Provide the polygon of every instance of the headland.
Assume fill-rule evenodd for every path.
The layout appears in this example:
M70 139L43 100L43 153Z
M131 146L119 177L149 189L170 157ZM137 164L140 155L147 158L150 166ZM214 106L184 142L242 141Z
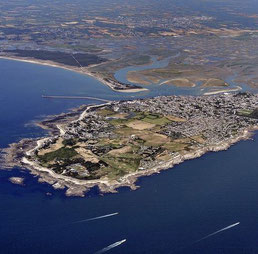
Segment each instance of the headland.
M253 130L258 128L258 95L245 93L198 97L170 96L163 96L147 99L104 103L99 105L82 106L72 112L51 117L38 124L49 131L49 136L37 139L24 139L4 150L4 159L5 165L10 167L17 166L29 169L31 173L39 177L39 182L47 182L57 189L66 189L66 195L84 196L92 187L97 186L102 193L117 192L117 188L126 186L132 189L137 189L136 181L139 177L154 174L187 160L199 157L208 152L225 150L238 141L250 138Z

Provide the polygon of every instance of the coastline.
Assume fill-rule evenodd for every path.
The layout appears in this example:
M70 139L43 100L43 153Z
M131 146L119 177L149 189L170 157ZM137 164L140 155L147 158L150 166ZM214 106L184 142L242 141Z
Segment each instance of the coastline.
M24 156L22 149L29 155L44 140L50 137L46 137L37 139L24 139L17 144L11 144L9 148L3 150L9 158L9 167L17 166L24 168L29 169L32 174L39 177L38 181L48 183L57 189L63 189L67 188L66 193L67 196L85 196L85 193L96 185L102 193L113 193L117 192L117 188L124 187L126 186L134 190L138 188L136 184L139 177L148 176L173 167L187 160L200 157L206 153L212 151L218 151L227 150L232 145L242 140L246 140L252 136L252 131L258 130L258 126L247 129L234 138L228 138L225 142L210 146L206 146L177 156L172 159L152 168L148 168L144 171L140 170L126 175L117 180L112 180L105 178L94 180L81 180L58 174L47 168L38 165L35 161L31 161ZM91 106L84 105L68 113L63 113L41 122L36 125L47 130L51 135L63 135L65 132L62 125L70 121L84 118L91 107L98 107L109 104L107 103ZM66 69L72 71L76 71L68 68L46 63L35 62L30 60L7 58L7 59L32 63ZM60 118L60 124L56 119ZM224 90L216 91L217 92L221 92ZM50 122L49 126L46 122ZM13 160L13 158L18 160Z
M219 90L215 91L207 92L203 94L204 96L215 95L223 93L236 92L243 90L242 89L242 87L238 86L235 88Z
M94 74L87 70L87 67L74 67L56 63L57 62L42 60L38 60L30 58L27 59L23 58L16 57L4 56L0 55L0 59L3 59L16 61L28 63L41 65L48 66L56 68L58 68L70 71L89 76L97 80L102 83L102 84L107 86L114 91L118 92L127 93L136 93L144 91L148 91L148 89L146 88L134 88L128 89L130 88L118 89L114 88L112 83L108 81L107 81L99 75ZM93 65L89 66L92 67Z
M9 148L5 149L4 148L5 158L9 167L17 166L28 169L30 173L38 177L38 182L45 182L51 185L55 189L66 189L65 194L68 196L79 196L84 197L90 189L97 186L101 193L116 193L118 188L123 187L128 187L135 191L139 186L135 185L139 178L145 176L149 176L153 174L159 173L164 170L170 169L186 160L198 158L209 152L216 152L229 149L232 145L242 140L246 140L252 137L254 131L258 130L258 125L250 128L246 129L238 135L232 138L228 138L226 141L213 145L207 146L182 154L177 155L172 159L156 166L143 171L139 170L135 172L125 175L118 180L111 180L105 177L100 179L92 180L82 180L58 174L47 168L41 166L25 157L32 155L34 150L41 146L49 137L40 138L35 140L31 139L26 139L22 140L17 144L11 144ZM72 118L66 116L70 113L64 114L64 113L56 116L52 119L44 121L38 124L41 128L47 129L49 133L57 135L62 135L64 132L59 122L54 120L59 119L69 122L72 119L80 119L86 116L89 109L97 107L101 107L109 103L103 103L105 104L85 106L85 110L82 106L77 112L74 112Z

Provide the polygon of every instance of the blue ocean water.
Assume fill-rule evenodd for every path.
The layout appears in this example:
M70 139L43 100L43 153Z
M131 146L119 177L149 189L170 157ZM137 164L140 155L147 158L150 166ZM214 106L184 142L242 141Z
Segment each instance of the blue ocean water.
M119 189L119 194L98 195L97 189L93 189L86 198L66 198L63 191L54 191L49 184L41 184L25 170L14 169L10 171L0 170L0 253L76 253L91 254L126 238L126 242L108 251L108 253L124 254L153 253L176 253L185 254L202 253L206 254L229 253L257 253L258 221L258 159L257 155L258 143L256 134L253 140L243 141L231 147L228 151L209 153L198 159L187 161L173 168L156 175L139 179L138 185L142 187L135 191L124 188ZM25 137L35 137L45 134L42 130L31 125L31 121L42 119L45 115L61 113L84 103L93 103L93 101L71 100L48 100L40 98L42 94L97 96L103 98L118 99L132 96L114 92L93 79L71 72L55 68L5 60L0 60L0 147L5 147L10 143ZM12 185L7 179L11 176L25 176L25 186ZM237 222L241 223L237 226L198 242L201 238ZM118 215L97 220L74 223L82 220L118 212ZM136 96L148 96L144 94Z

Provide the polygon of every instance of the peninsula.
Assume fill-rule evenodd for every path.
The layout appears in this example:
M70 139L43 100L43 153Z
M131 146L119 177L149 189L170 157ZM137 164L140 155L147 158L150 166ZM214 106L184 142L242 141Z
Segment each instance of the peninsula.
M56 116L39 123L41 127L49 130L49 135L43 138L35 139L25 139L11 146L3 151L5 164L10 167L17 166L29 169L33 175L37 175L40 182L47 182L55 188L66 189L66 195L84 196L92 187L97 186L101 193L116 192L119 187L127 186L133 189L137 189L136 182L139 177L153 174L172 167L186 160L196 158L210 151L218 151L227 149L233 144L239 141L250 137L252 131L258 128L258 95L249 93L222 94L224 95L191 97L177 96L163 96L147 99L114 102L110 102L98 105L85 105L69 113Z
M11 54L0 54L0 59L12 60L30 63L49 66L68 70L93 77L94 78L114 91L120 92L133 93L145 91L149 90L138 85L120 82L121 81L116 80L112 74L108 75L90 71L88 65L93 66L97 65L108 60L99 58L96 56L90 56L90 60L86 59L88 56L87 54L72 54L51 52L52 53L45 53L48 51L41 51L41 55L37 51L29 50L20 51L18 50ZM81 59L77 59L79 55L84 59L83 63ZM55 59L58 54L59 58ZM24 51L27 53L25 55Z

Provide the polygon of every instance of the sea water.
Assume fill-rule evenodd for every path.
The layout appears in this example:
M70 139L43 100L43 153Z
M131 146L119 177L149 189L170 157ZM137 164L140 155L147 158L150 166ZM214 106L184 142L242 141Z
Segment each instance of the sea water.
M15 169L7 171L0 169L0 253L41 253L67 253L88 254L97 252L111 245L117 247L110 249L108 253L124 254L157 253L178 253L182 254L205 253L213 254L222 253L257 253L258 223L258 149L257 134L253 140L243 141L233 146L227 151L207 154L198 159L188 161L156 175L140 178L137 184L141 187L134 192L126 188L120 188L118 194L99 195L97 188L92 189L85 198L66 197L63 190L55 190L49 185L40 183L25 170ZM50 100L41 98L41 94L54 95L70 95L91 96L109 99L134 98L130 96L144 97L148 94L133 95L117 93L93 79L76 73L56 68L0 59L0 148L26 137L39 137L47 133L32 125L33 121L43 119L47 115L60 113L85 103L96 103L95 101L79 100ZM25 178L24 186L11 184L7 179L12 176L20 176ZM241 224L198 242L202 238L237 222Z

